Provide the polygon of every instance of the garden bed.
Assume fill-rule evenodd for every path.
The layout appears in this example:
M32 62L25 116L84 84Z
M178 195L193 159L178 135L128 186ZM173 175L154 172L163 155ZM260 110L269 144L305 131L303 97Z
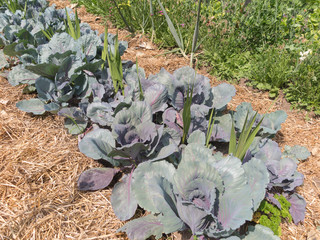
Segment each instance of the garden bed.
M76 182L80 173L89 168L100 165L79 152L76 138L69 135L63 127L62 119L56 116L48 115L41 117L35 117L18 110L15 105L17 101L31 97L21 94L22 87L11 87L5 79L1 78L0 97L0 156L1 202L0 235L5 239L125 239L125 235L115 231L124 224L117 219L112 210L110 203L111 188L95 192L79 192L76 188ZM320 214L319 204L320 172L320 152L319 147L320 125L319 119L308 119L305 112L287 110L288 118L275 138L281 147L288 145L301 145L306 147L313 153L306 161L299 164L299 171L305 175L304 185L297 191L307 200L307 210L304 224L294 225L282 224L283 232L281 239L317 239ZM156 49L150 50L144 48L145 44L152 46L146 39L137 37L133 39L126 39L129 43L129 48L122 58L134 61L137 55L140 66L145 69L147 75L158 72L162 66L170 72L189 63L185 59L174 56L156 56L163 52ZM265 93L258 92L241 85L236 87L237 93L228 107L234 108L244 101L251 103L254 110L265 112L272 102ZM95 23L96 17L88 14L82 8L79 15L82 20L91 23L92 28L97 28L102 32L105 28ZM284 99L279 98L271 110L283 109L286 105ZM65 1L51 1L62 7L69 2ZM213 77L208 76L214 85L218 83ZM206 70L202 69L199 73L207 76ZM126 32L120 32L120 38L126 36Z

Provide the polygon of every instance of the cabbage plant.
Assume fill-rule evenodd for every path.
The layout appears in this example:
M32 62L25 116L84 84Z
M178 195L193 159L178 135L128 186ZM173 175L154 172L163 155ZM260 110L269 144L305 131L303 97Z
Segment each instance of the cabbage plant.
M297 224L304 220L306 208L306 202L302 196L295 192L296 187L303 185L304 175L297 170L297 163L308 158L310 154L306 148L299 146L292 147L286 146L285 151L282 153L277 143L269 139L264 139L259 142L259 146L253 149L248 159L252 157L260 159L265 163L269 172L270 181L268 185L267 199L276 206L280 206L278 200L273 197L274 193L282 189L282 194L291 204L289 211L295 224Z
M252 215L259 207L260 203L265 197L276 204L272 197L273 186L277 186L280 194L285 194L293 203L291 210L292 214L297 216L295 223L301 221L305 210L300 196L293 192L295 187L302 183L301 174L296 172L296 164L292 166L293 170L287 178L291 179L290 192L288 192L288 183L280 174L282 167L275 171L264 158L264 143L278 131L287 115L282 111L261 115L252 110L251 104L243 103L234 111L226 111L226 105L234 94L234 88L226 83L207 89L208 79L196 74L192 68L184 67L171 74L162 69L160 73L146 78L143 69L132 66L124 70L125 89L122 103L118 102L118 106L114 108L106 108L100 120L110 121L105 129L98 127L83 136L79 143L80 152L96 160L103 159L116 168L103 168L89 169L81 174L78 181L79 190L95 190L107 187L115 175L122 171L122 178L114 187L111 199L112 206L117 217L122 220L129 220L139 206L153 214L130 222L121 229L132 239L144 239L151 235L159 236L163 233L169 233L190 228L194 236L219 238L230 237L235 239L241 226L252 219ZM233 114L235 135L240 135L244 125L257 128L253 142L241 160L232 155L223 156L215 146L218 141L229 142L232 125ZM187 97L184 90L194 83L190 108L191 121L186 143L182 141L184 124L183 113ZM195 176L200 173L206 175L198 180ZM140 92L143 91L144 101L140 100ZM195 170L190 177L186 172ZM151 188L143 195L140 191ZM215 118L209 120L214 110ZM170 206L158 209L154 206ZM239 179L231 174L240 174ZM152 225L156 223L161 227L157 228ZM231 205L236 208L229 212ZM288 149L286 155L292 155ZM281 178L276 181L274 175ZM241 214L233 216L231 212ZM172 175L156 175L164 173ZM214 182L209 183L207 177ZM153 194L153 190L161 191ZM162 185L165 180L170 182ZM254 116L254 121L248 121ZM212 144L209 149L208 141ZM214 148L217 152L212 155ZM200 172L201 167L205 173Z
M244 164L237 158L229 155L225 157L218 154L212 155L212 151L204 146L205 141L201 143L189 143L183 151L181 161L177 168L165 161L155 162L146 162L139 165L133 174L131 188L137 204L152 214L134 220L124 225L119 231L125 231L130 239L145 239L154 234L158 238L164 233L169 233L189 228L194 236L203 237L210 237L221 239L238 234L237 229L246 222L251 220L254 212L264 198L269 179L267 168L262 160L254 159ZM271 240L273 234L269 234Z

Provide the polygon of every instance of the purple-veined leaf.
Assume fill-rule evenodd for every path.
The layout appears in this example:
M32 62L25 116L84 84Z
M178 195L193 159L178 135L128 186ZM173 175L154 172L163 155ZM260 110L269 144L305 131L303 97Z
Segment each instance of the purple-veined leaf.
M105 90L103 85L99 83L94 83L91 85L93 97L99 99L100 101L103 97L105 93Z
M282 158L284 159L276 160L272 160L268 161L266 165L268 169L274 176L274 177L270 178L276 183L280 183L287 179L292 177L294 174L297 168L297 164L294 161L294 160L287 158Z
M240 189L240 191L233 191L230 188L229 191L221 197L219 206L218 219L221 224L225 230L232 229L236 229L246 222L252 219L253 211L252 202L247 199L251 195L249 187Z
M88 105L87 111L87 115L91 120L92 122L97 123L102 126L111 126L111 125L113 121L113 110L110 104L106 102L93 102Z
M102 189L108 186L117 172L119 172L119 170L118 169L110 168L94 168L85 171L80 174L78 181L78 189L82 191L92 191Z
M262 160L266 163L272 160L280 160L282 155L281 150L279 147L278 143L269 139L265 139L260 142L259 145L259 149L257 150L258 149L254 150L259 152L254 152L254 157Z
M62 108L58 113L59 116L62 116L68 118L68 117L72 118L76 120L83 120L85 119L85 115L83 111L79 108L75 107L70 107L68 108Z
M232 124L231 114L226 114L218 117L215 117L215 121L213 126L212 137L214 141L225 142L229 142L230 140L230 136Z
M19 102L16 104L17 108L18 108L23 111L35 114L36 115L40 115L44 114L46 110L45 109L45 103L43 102L39 99L35 98L36 99L23 100Z
M294 159L297 162L295 163L299 163L299 160L303 160L307 159L310 155L310 153L307 148L302 146L296 145L292 147L288 146L285 146L283 154L283 157L286 157Z
M44 105L44 107L45 111L53 113L57 113L59 111L60 107L60 105L54 102L50 102L50 103Z
M165 161L160 161L158 162L146 162L139 164L139 165L133 174L134 178L133 190L138 201L139 206L152 213L169 212L173 206L170 206L171 201L167 202L164 196L170 196L174 199L173 195L172 190L163 187L172 181L173 174L175 173L175 169L173 165Z
M64 32L62 33L58 33L54 34L49 43L41 45L41 48L39 48L39 63L45 63L49 60L51 55L58 53L63 53L68 51L69 50L73 51L77 53L77 55L82 55L82 51L77 50L81 49L81 45L80 41L77 41L72 38L68 33Z
M118 162L108 156L114 148L115 146L115 141L110 131L106 129L102 129L98 127L96 128L86 134L78 144L79 148L79 150L87 156L94 159L95 160L104 159L108 161L115 166L118 165Z
M94 33L90 33L88 34L84 34L77 40L80 41L84 52L86 56L88 62L95 58L97 51L97 46L101 45L102 42L99 36L98 36Z
M13 86L16 86L20 84L34 84L39 75L32 72L26 69L25 69L24 65L20 64L12 68L8 75L8 79L9 83Z
M55 93L55 86L53 81L47 78L40 76L42 77L37 78L35 82L35 86L37 90L38 96L38 98L45 101L52 100Z
M176 202L174 194L172 188L172 179L175 169L173 165L165 161L149 162L140 163L134 173L133 190L136 198L140 207L152 213L157 214L162 213L158 216L163 225L163 232L168 233L174 232L179 230L183 227L183 223L177 215Z
M305 216L306 206L306 202L304 198L300 195L296 193L295 193L291 195L286 199L292 204L289 210L289 211L292 217L294 223L297 224L301 221L301 222L304 220Z
M116 184L113 189L111 197L111 202L113 210L116 215L120 220L124 221L129 219L134 215L138 205L137 206L137 201L135 197L134 196L132 189L132 177L133 169L132 171L129 175L125 175L121 180L121 181Z
M184 94L181 89L177 88L174 92L172 98L172 105L179 110L181 110L184 106Z
M243 165L243 167L247 176L248 182L250 188L253 201L253 207L254 211L257 210L261 202L265 197L266 191L267 186L269 182L269 174L267 169L263 161L259 159L255 158L253 158L248 162Z
M153 235L158 239L162 236L163 229L163 225L159 219L155 216L150 214L150 215L145 216L137 219L135 219L127 223L117 231L125 232L130 239L135 240L147 239L149 237Z
M167 105L166 103L168 99L168 94L167 90L165 86L161 84L154 84L146 89L144 92L144 97L146 102L151 106L152 112L153 113L160 111L164 111L167 107Z
M266 199L270 202L276 206L281 210L281 205L279 201L274 197L274 194L267 192L266 195Z
M263 133L269 134L272 135L276 134L281 128L281 124L286 121L287 116L286 112L282 110L277 110L279 111L272 112L268 114L266 114L261 124L262 132Z
M304 175L301 173L297 171L292 175L291 179L292 177L292 182L286 186L284 186L284 190L287 191L292 191L297 187L303 184L304 179Z
M182 130L178 125L176 122L176 120L178 116L180 117L179 113L173 108L172 107L165 110L162 116L164 124L165 124L170 128L174 130L182 137Z
M234 86L226 83L222 83L222 84L212 88L212 93L214 97L213 100L213 107L217 109L220 109L227 105L235 94L236 90Z

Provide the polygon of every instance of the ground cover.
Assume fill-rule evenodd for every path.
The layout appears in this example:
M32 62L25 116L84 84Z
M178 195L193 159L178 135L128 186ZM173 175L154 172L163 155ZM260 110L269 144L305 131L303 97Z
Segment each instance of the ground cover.
M141 57L141 55L144 56L145 54L143 53L147 51L141 50L143 51L139 51L141 52L140 55ZM108 236L101 236L101 238L108 238L108 237ZM160 60L165 59L165 57L164 57ZM238 105L233 105L233 102L232 104L233 106L237 106ZM157 67L161 66L159 65L155 66ZM257 93L255 94L259 96L259 94ZM258 106L254 106L256 110L256 108ZM264 106L262 105L262 107L266 107ZM111 238L112 238L110 235L109 237ZM180 60L181 62L181 59L177 59ZM314 154L316 151L315 149ZM255 103L256 105L258 104L256 103ZM118 237L113 237L115 238L116 238ZM89 208L88 210L90 211ZM133 54L135 54L134 52ZM155 72L157 72L156 70ZM128 50L128 52L129 52L129 51ZM133 59L134 59L134 58L133 57ZM170 62L169 61L169 63L170 63ZM149 66L150 66L150 65L149 64ZM174 69L174 68L173 67L173 69ZM241 93L240 92L240 94L241 94ZM251 94L251 96L252 96L252 95ZM268 102L268 101L267 100L267 102ZM264 103L265 103L265 102L264 101ZM279 137L279 136L278 135L278 137ZM290 145L291 145L291 144L290 143Z

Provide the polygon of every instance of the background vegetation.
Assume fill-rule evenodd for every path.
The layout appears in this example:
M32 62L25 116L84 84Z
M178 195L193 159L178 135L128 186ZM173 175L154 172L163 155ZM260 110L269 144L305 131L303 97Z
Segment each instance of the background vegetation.
M230 81L236 81L242 78L248 79L249 84L262 90L268 90L272 98L276 97L282 88L287 100L292 103L293 107L304 108L320 115L320 25L320 0L239 0L233 1L203 0L201 11L199 40L201 44L196 56L200 64L209 67L212 74L222 79ZM178 46L169 28L164 14L156 0L74 0L78 4L83 5L91 12L103 16L119 28L126 28L135 33L139 32L147 35L161 48L174 49ZM183 41L186 54L190 54L192 46L192 40L196 22L198 1L190 0L160 0Z

